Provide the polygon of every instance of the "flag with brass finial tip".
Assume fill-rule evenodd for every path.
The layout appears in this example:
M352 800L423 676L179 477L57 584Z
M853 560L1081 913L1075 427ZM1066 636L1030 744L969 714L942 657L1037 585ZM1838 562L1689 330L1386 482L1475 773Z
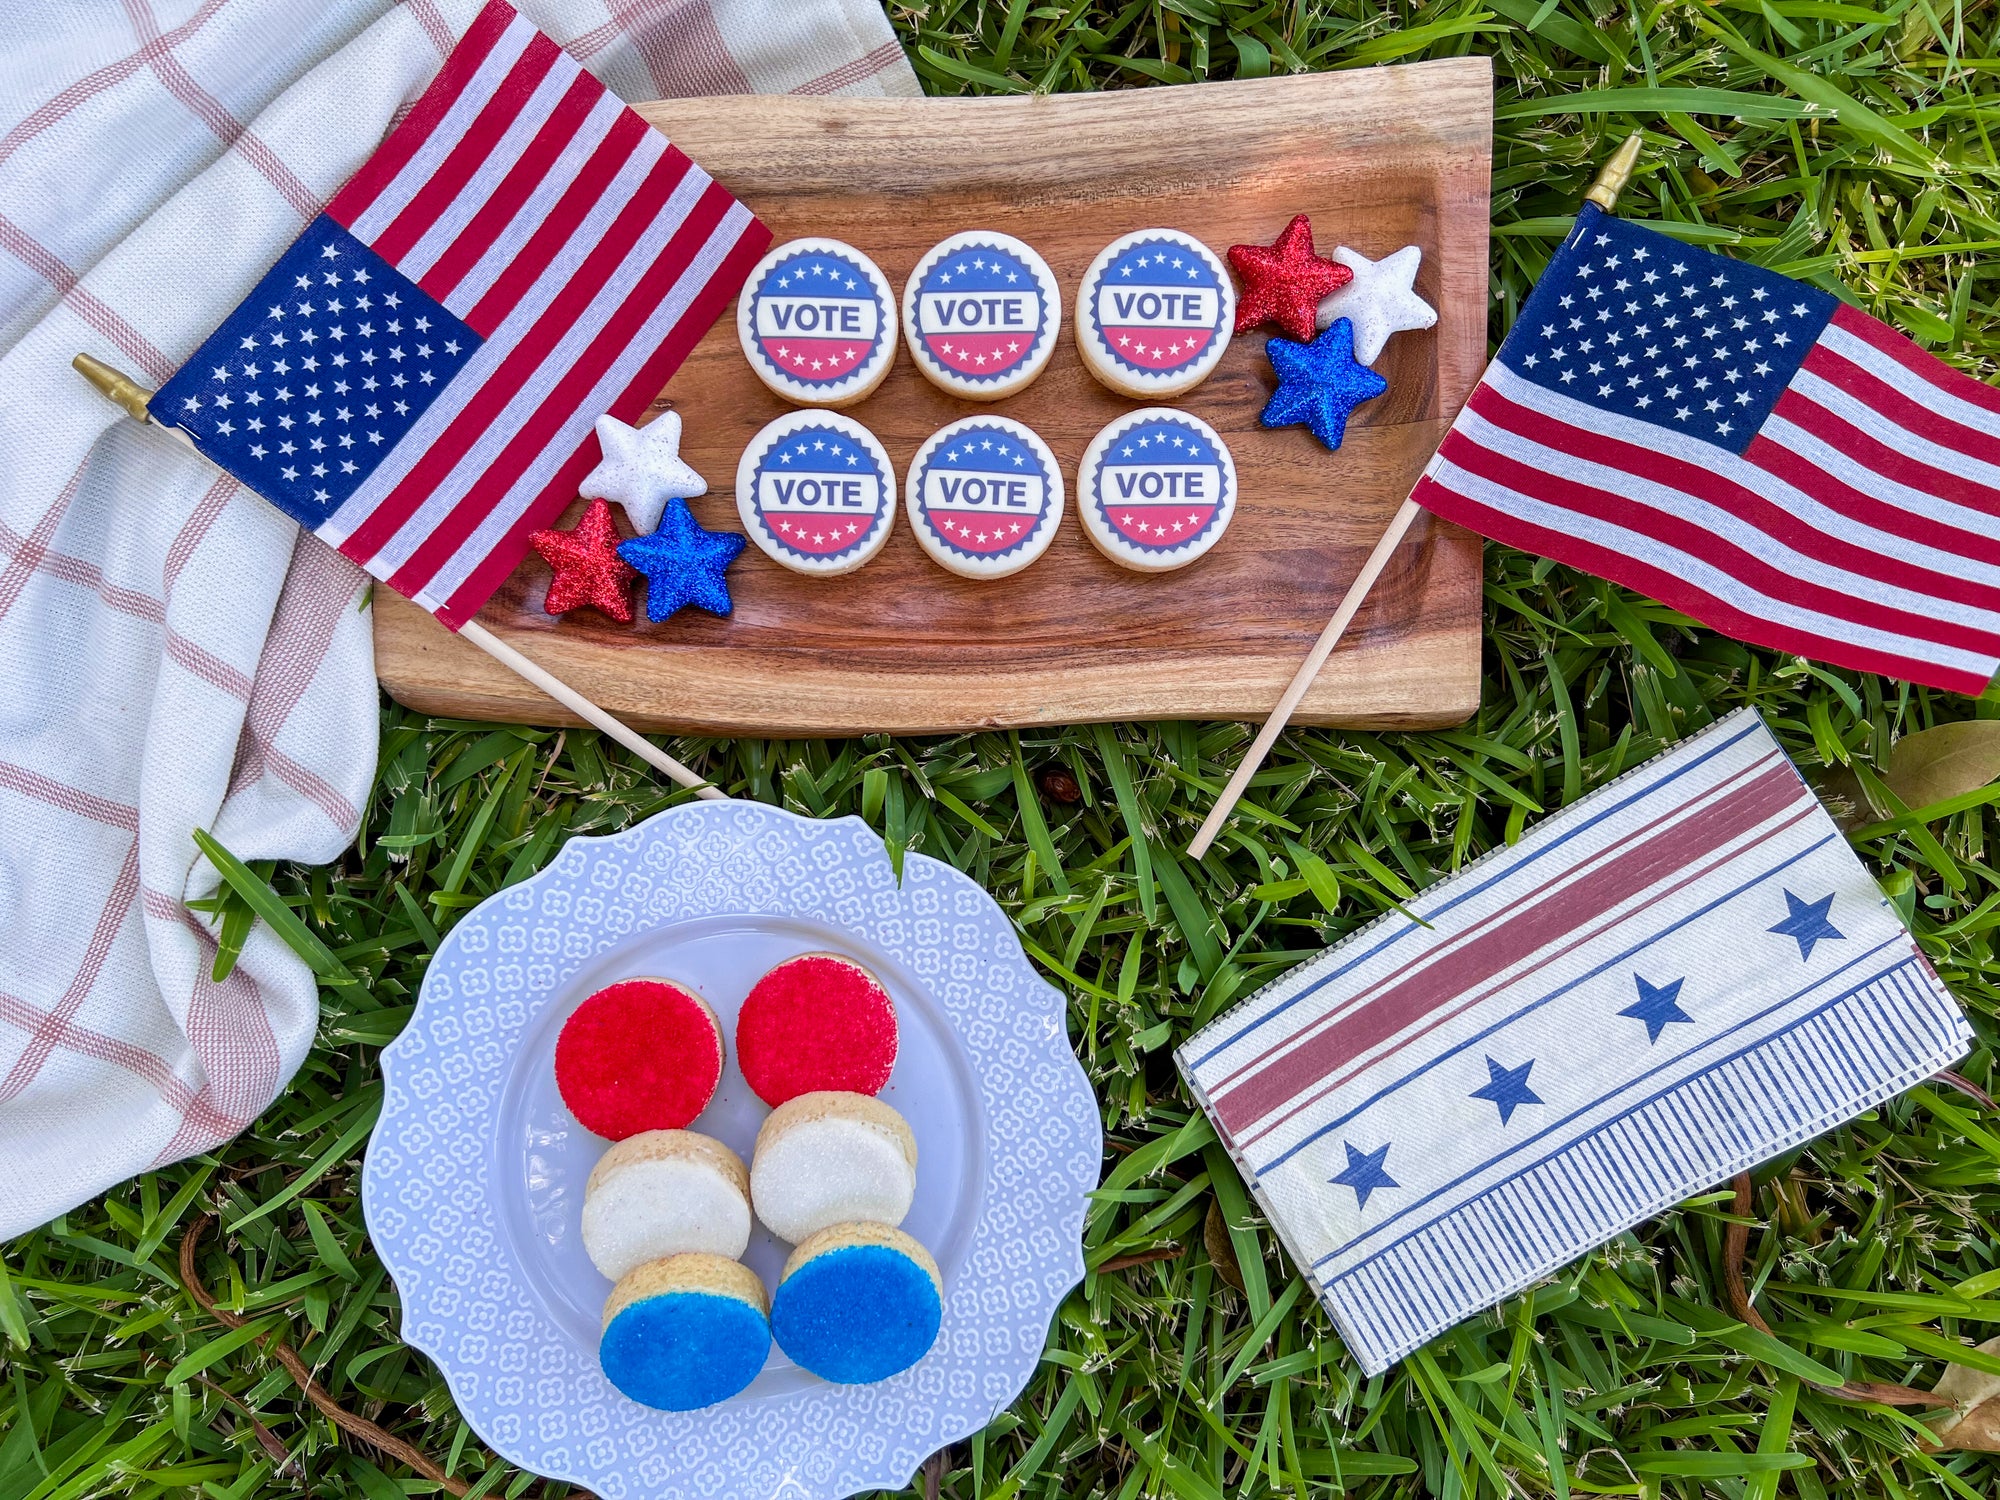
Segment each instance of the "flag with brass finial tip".
M1755 644L1976 696L2000 668L2000 392L1954 369L1833 292L1614 217L1610 212L1638 154L1636 137L1611 161L1411 497L1428 510L1491 537L1639 590L1714 628Z

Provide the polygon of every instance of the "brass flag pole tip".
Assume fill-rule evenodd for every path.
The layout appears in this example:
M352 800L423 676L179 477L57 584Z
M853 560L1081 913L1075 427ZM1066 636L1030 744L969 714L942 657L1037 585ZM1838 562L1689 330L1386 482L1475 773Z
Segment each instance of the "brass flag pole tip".
M1626 139L1601 168L1592 185L1584 195L1585 201L1595 204L1607 213L1615 212L1620 195L1632 176L1643 145L1642 136L1636 133Z
M146 422L151 420L148 403L154 393L117 369L86 353L79 353L73 357L72 366L103 395L118 405L137 421Z

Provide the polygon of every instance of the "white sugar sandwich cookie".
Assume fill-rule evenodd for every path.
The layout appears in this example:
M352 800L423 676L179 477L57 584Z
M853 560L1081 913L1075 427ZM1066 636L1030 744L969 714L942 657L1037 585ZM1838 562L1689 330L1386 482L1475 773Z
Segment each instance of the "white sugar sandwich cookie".
M1077 508L1087 537L1112 561L1139 572L1165 572L1185 566L1209 552L1225 533L1236 508L1238 481L1232 456L1222 438L1203 421L1171 408L1148 408L1119 417L1100 431L1086 450L1079 466Z
M888 452L866 427L837 411L801 410L784 414L759 431L744 450L737 470L736 501L745 532L759 548L779 564L804 574L831 576L855 570L873 558L887 541L895 515L895 476Z
M749 1178L757 1217L780 1239L796 1244L837 1223L863 1222L900 1226L910 1208L915 1192L917 1151L914 1135L899 1112L879 1100L863 1094L825 1091L799 1095L775 1109L759 1130Z
M930 436L912 460L905 487L910 524L924 550L941 566L964 577L985 580L1004 578L1030 565L1047 550L1060 524L1066 494L1061 470L1051 450L1029 427L1010 418L975 416L952 423Z
M1149 229L1125 235L1103 248L1087 270L1078 293L1074 319L1075 339L1084 362L1099 381L1116 392L1141 399L1172 395L1194 388L1210 375L1229 345L1235 314L1234 286L1220 261L1195 237L1172 229Z
M1050 359L1061 324L1061 299L1055 279L1046 262L1024 242L1002 233L975 230L949 236L923 255L906 284L903 297L904 335L913 358L925 377L948 392L971 400L995 400L1019 391L1035 379Z
M862 400L880 384L895 360L897 316L893 289L874 262L852 247L832 239L804 238L773 248L751 273L737 304L737 327L744 354L761 381L779 396L800 404L835 408Z
M658 1130L627 1137L607 1150L587 1179L581 1222L582 1241L591 1262L614 1283L644 1263L684 1253L706 1253L734 1260L746 1252L751 1230L749 1175L735 1152L708 1136L685 1130Z

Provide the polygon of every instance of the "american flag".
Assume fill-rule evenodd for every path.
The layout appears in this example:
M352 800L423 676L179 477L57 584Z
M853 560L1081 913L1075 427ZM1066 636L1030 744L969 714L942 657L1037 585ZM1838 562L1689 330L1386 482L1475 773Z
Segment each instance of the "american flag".
M1860 1114L1962 1057L1973 1034L1892 907L1760 719L1742 709L1535 827L1520 843L1492 854L1292 971L1186 1042L1179 1065L1285 1243L1369 1373L1669 1206Z
M184 428L207 456L454 629L472 616L524 555L528 534L553 522L599 456L592 423L602 412L634 420L736 293L771 238L751 213L502 0L484 7L410 114L306 229L238 309L152 399L155 418Z
M1952 369L1888 326L1819 289L1585 208L1412 495L1431 511L1489 536L1636 588L1744 641L1976 696L2000 667L2000 393Z

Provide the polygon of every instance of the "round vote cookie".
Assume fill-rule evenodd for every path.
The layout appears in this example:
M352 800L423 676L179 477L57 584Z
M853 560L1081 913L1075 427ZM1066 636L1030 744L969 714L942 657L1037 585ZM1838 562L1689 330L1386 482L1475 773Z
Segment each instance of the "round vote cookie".
M757 1217L779 1238L796 1245L831 1225L863 1221L899 1226L909 1211L915 1192L917 1151L914 1135L900 1113L882 1101L861 1093L822 1091L799 1095L772 1111L759 1130L749 1180Z
M947 392L972 400L995 400L1018 391L1034 380L1050 359L1061 323L1060 293L1048 264L1024 242L998 232L974 230L952 235L924 254L906 284L903 297L904 334L913 358L924 375Z
M749 1385L765 1365L771 1342L766 1294L758 1276L735 1260L712 1254L689 1253L647 1263L620 1279L606 1303L598 1353L603 1374L627 1398L649 1407L671 1411L697 1410L728 1399Z
M1100 431L1086 450L1079 465L1077 506L1087 537L1111 560L1134 571L1163 572L1187 565L1210 551L1226 531L1237 505L1237 477L1233 459L1223 439L1203 421L1171 408L1148 408L1119 417Z
M609 1148L587 1179L580 1233L587 1255L600 1272L614 1282L644 1263L678 1254L701 1252L736 1260L746 1251L751 1230L748 1174L736 1154L711 1137L684 1130L658 1130L630 1136Z
M881 983L862 965L836 954L805 954L778 964L758 981L740 1007L735 1036L737 1061L747 1083L765 1103L775 1108L800 1095L823 1090L873 1094L886 1085L898 1051L899 1033L893 1001Z
M1030 565L1047 550L1060 524L1065 498L1063 475L1051 450L1029 427L1010 418L975 416L956 421L929 437L912 460L905 486L910 525L923 549L944 568L965 577L982 580L1004 578Z
M666 979L636 978L609 985L588 997L564 1023L555 1050L555 1075L561 1098L582 1126L615 1142L647 1130L681 1130L706 1108L719 1082L724 1054L722 1032L714 1012L696 992Z
M1076 343L1084 362L1098 380L1114 391L1140 399L1173 395L1195 387L1213 371L1229 344L1235 313L1234 287L1222 264L1198 239L1174 229L1152 229L1127 234L1103 248L1087 270L1078 293L1074 322Z
M773 248L752 272L736 307L739 338L748 362L763 383L781 397L806 406L843 406L863 399L878 386L894 362L897 331L894 292L875 262L850 246L832 239L804 238Z
M851 418L835 412L804 410L787 413L760 430L745 449L737 470L736 495L739 515L748 536L773 560L800 573L827 576L853 571L872 559L887 541L896 511L894 472L887 451L869 430Z
M805 1369L837 1384L869 1383L893 1376L919 1361L934 1344L942 1319L942 1281L936 1262L920 1243L895 1228L875 1223L849 1223L822 1230L798 1246L788 1260L771 1304L771 1333L785 1354Z

